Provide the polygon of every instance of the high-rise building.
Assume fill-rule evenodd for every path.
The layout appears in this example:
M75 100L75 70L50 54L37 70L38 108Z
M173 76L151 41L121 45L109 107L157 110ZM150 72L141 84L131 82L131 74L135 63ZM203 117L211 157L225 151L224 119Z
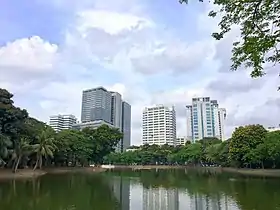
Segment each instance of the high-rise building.
M171 108L163 105L159 105L152 107L148 108L146 107L143 112L143 119L142 130L143 128L142 138L143 144L152 144L165 145L163 144L175 145L176 143L176 113L174 107Z
M122 130L122 98L120 94L116 92L110 92L111 94L111 121L113 125L121 130Z
M50 126L57 132L58 132L65 129L71 129L73 125L77 123L77 120L75 116L73 115L52 115L54 116L50 116L49 123Z
M83 91L82 102L81 122L84 123L97 120L103 120L103 121L111 123L111 106L112 102L111 101L112 96L110 92L109 92L103 87L98 87L93 89L85 90Z
M88 127L96 128L101 125L105 124L112 125L112 127L118 128L123 134L123 138L116 147L116 151L121 152L130 146L131 138L131 109L130 105L122 100L122 96L117 92L107 91L103 86L83 91L82 104L81 123L74 126L77 129Z
M121 144L122 151L124 151L131 146L131 105L124 101L122 103L122 129L123 135L122 146Z
M194 141L202 139L206 137L215 137L219 139L224 140L225 137L224 132L224 123L226 115L226 110L223 108L219 108L217 100L210 100L210 97L202 97L198 98L192 98L192 105L186 105L187 111L187 138Z

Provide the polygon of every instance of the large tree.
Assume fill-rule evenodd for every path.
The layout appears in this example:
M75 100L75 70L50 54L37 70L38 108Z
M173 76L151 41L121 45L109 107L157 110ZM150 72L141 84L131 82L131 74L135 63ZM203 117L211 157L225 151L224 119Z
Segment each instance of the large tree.
M96 129L85 128L83 131L84 135L91 140L92 144L92 152L90 160L94 162L94 163L99 164L103 162L103 158L114 150L120 140L121 138L122 140L123 134L116 128L112 128L106 125L102 125Z
M244 67L252 69L251 74L252 77L259 77L265 75L264 66L265 63L270 63L272 64L279 63L280 59L279 47L280 37L280 0L214 0L212 2L220 8L216 11L210 11L209 16L214 17L221 16L221 19L219 23L220 31L212 34L215 39L220 40L230 31L236 26L239 27L241 34L240 39L233 43L232 58L231 57L232 63L231 70L236 70L241 67ZM188 3L188 0L180 0L181 3ZM198 0L202 2L204 0Z
M19 131L23 125L24 121L28 116L28 114L26 110L22 110L19 108L14 106L14 103L12 99L13 95L5 89L0 89L0 130L4 135L8 135L14 138L18 136Z
M267 130L261 125L248 125L246 126L241 126L235 129L235 130L232 135L231 139L229 143L229 152L231 161L237 166L243 166L243 163L250 163L250 160L246 159L247 157L248 159L248 153L252 150L257 148L257 146L263 143L267 133Z
M11 140L12 144L11 153L13 153L9 156L11 157L10 162L12 163L13 167L13 171L16 171L16 169L21 158L22 153L21 155L22 147L23 139L27 139L25 137L23 138L20 133L23 127L25 121L28 117L28 115L27 111L14 106L14 103L12 99L13 95L8 91L5 89L1 89L0 87L0 131L2 138L6 136L7 137Z

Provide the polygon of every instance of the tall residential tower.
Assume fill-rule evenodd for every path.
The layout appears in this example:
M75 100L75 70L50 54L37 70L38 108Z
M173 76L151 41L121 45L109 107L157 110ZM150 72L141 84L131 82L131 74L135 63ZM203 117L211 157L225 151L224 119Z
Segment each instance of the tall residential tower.
M163 144L175 145L176 143L176 115L174 107L171 108L163 105L158 105L153 107L147 108L145 108L143 112L143 129L142 138L143 144L150 144L165 145Z
M116 92L108 91L103 87L99 87L83 91L82 101L82 105L81 118L82 123L74 127L92 127L96 128L101 125L106 124L113 127L118 128L123 134L123 139L119 143L115 149L120 152L124 151L130 146L131 140L131 109L130 105L126 102L122 100L122 95Z
M219 108L217 100L210 100L210 97L202 97L198 98L192 98L192 105L186 106L187 110L187 138L196 141L202 139L206 137L215 137L219 139L224 140L225 139L224 130L224 123L226 116L226 110L223 108Z
M102 120L108 123L111 123L111 93L106 90L105 88L101 87L91 89L87 90L83 90L82 101L81 122L84 123L98 120Z

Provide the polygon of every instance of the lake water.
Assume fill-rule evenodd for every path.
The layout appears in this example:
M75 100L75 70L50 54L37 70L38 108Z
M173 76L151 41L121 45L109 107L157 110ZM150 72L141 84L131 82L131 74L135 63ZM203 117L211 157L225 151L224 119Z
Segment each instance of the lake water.
M280 179L262 179L238 177L234 177L226 175L210 175L206 173L201 173L182 170L175 170L173 171L143 171L134 172L130 171L114 172L107 172L103 174L81 174L47 175L37 179L29 180L6 181L0 180L0 209L7 210L273 210L280 209Z

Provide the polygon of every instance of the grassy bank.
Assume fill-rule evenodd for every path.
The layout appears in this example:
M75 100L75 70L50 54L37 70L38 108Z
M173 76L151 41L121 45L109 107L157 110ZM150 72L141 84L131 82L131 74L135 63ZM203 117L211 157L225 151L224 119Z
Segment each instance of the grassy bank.
M11 169L0 169L0 179L17 179L24 178L22 179L29 178L34 178L42 176L46 174L55 174L74 173L98 173L106 171L107 170L102 168L96 167L59 167L55 168L45 168L42 170L37 170L33 171L32 169L20 169L15 173L12 172Z
M245 169L227 168L221 168L221 171L224 172L236 174L247 176L262 177L279 177L280 179L280 169Z
M142 170L163 169L181 169L200 170L204 170L211 173L211 172L216 173L221 173L223 172L235 174L247 176L264 177L279 177L280 179L280 169L242 169L222 167L204 167L184 166L163 165L132 165L128 166L122 165L117 165L116 164L115 169L123 169Z

